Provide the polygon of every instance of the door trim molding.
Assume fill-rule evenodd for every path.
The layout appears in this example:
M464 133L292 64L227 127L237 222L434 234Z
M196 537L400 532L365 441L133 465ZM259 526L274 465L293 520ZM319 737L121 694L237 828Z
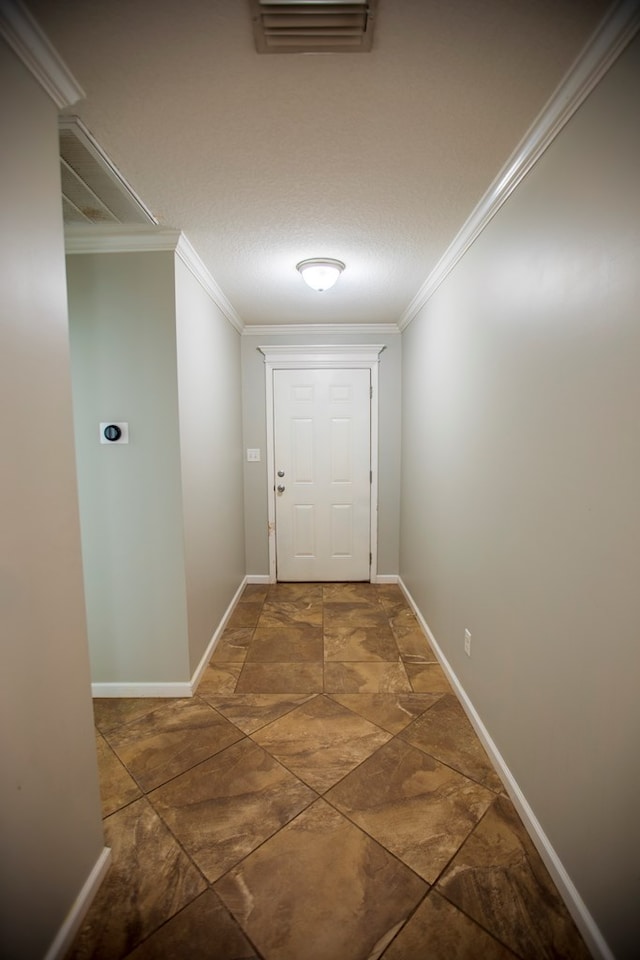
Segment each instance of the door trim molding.
M273 371L285 369L369 369L371 376L371 465L370 542L371 561L370 568L370 581L374 581L377 575L378 455L378 373L380 354L385 348L385 344L291 345L280 345L257 346L264 357L265 369L267 453L269 582L276 583L275 492L273 488L274 469L274 430Z

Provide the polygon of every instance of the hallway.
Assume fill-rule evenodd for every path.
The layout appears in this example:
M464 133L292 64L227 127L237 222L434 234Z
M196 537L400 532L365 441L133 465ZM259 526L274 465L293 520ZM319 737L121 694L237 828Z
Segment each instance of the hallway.
M106 841L113 851L113 865L68 956L75 958L266 960L437 960L520 958L587 958L588 952L398 586L356 583L247 585L192 700L98 700L94 703Z

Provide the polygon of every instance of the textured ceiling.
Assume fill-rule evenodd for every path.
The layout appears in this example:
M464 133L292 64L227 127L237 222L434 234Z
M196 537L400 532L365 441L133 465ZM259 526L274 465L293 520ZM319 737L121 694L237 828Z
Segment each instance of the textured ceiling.
M162 225L182 229L245 324L395 323L569 68L608 7L606 0L379 0L373 51L367 54L261 55L255 52L248 0L26 0L29 7L88 95L72 108ZM339 258L348 265L335 288L321 295L305 287L294 266L301 259L320 256Z

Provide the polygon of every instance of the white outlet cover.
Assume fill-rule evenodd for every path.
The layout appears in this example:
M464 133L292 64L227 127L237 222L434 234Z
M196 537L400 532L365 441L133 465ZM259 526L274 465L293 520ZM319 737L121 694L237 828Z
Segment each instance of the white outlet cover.
M256 448L247 448L247 462L257 462L261 461L261 453L260 449Z
M99 424L99 439L101 444L116 445L129 443L129 431L128 422L113 421L106 421ZM118 440L111 441L106 438L104 434L105 429L112 425L121 429L121 435Z

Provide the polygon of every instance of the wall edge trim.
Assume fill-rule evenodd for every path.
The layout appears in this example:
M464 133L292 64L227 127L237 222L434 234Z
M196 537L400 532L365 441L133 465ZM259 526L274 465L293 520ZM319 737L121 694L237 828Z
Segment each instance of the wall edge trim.
M444 654L406 585L400 575L398 582L408 602L416 616L473 727L504 781L509 795L529 834L587 945L597 960L615 960L614 956L562 862L534 813L518 783L510 770L461 683Z
M110 848L105 846L102 850L76 898L68 914L45 955L44 960L60 960L64 957L81 925L111 865L112 852Z
M640 27L640 8L635 0L620 0L605 16L553 94L461 228L399 319L398 328L402 332L414 319L527 174L537 162L632 39Z
M224 630L225 627L237 605L246 584L249 582L246 575L242 580L219 623L212 636L199 663L192 676L190 686L192 691L191 695L194 695L198 684L207 666Z
M87 96L30 12L20 3L15 0L5 0L0 7L0 34L24 65L28 69L59 109L68 107Z
M92 698L144 698L148 697L161 698L183 698L192 696L192 690L190 681L176 681L172 682L95 682L91 684Z

